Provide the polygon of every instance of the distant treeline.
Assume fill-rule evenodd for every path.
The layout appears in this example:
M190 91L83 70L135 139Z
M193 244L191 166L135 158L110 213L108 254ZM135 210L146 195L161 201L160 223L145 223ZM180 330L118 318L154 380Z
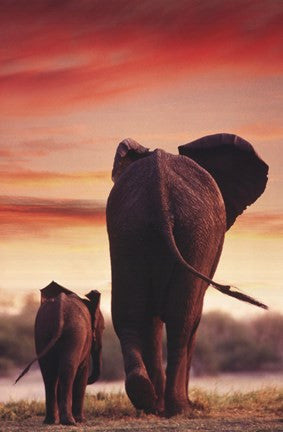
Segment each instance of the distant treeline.
M215 374L222 372L278 371L283 370L283 315L268 313L249 320L239 320L221 312L211 312L203 315L198 333L197 340L192 366L193 373L198 375ZM0 375L4 376L15 370L23 367L31 360L34 355L33 326L38 304L32 296L28 296L20 312L16 315L0 314ZM120 346L110 321L108 321L104 332L103 343L103 366L101 379L110 381L120 379L124 376ZM164 340L164 362L166 362L166 349Z

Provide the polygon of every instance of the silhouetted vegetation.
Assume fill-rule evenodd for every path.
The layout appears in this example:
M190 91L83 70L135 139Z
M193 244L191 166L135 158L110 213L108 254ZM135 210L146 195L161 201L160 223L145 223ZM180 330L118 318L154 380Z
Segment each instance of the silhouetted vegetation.
M237 320L230 316L219 312L212 312L204 315L202 318L198 333L197 342L192 364L193 370L196 374L214 374L220 372L267 371L275 371L283 369L283 315L269 313L250 320Z
M199 329L192 367L193 373L200 375L205 374L214 374L225 372L272 371L278 371L283 370L283 315L267 313L251 320L239 320L219 312L212 312L203 315ZM24 367L34 356L33 328L35 316L38 308L38 303L33 296L28 296L20 312L16 315L0 314L0 375L5 375L14 369ZM122 359L119 342L114 332L111 322L107 320L103 340L103 365L101 379L110 381L122 379L124 375ZM167 355L164 342L164 357Z
M35 317L38 307L38 301L36 301L34 296L28 295L25 300L25 302L21 310L17 315L3 314L0 315L0 374L3 375L7 374L10 370L19 367L21 367L28 362L35 353L33 335L33 329Z

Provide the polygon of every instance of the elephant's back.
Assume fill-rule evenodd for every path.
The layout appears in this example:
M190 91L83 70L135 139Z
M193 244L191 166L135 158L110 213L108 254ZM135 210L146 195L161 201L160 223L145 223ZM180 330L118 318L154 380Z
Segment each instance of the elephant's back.
M71 338L74 345L81 346L87 341L88 341L90 345L92 330L91 316L89 311L87 307L78 296L69 295L71 296L66 296L63 307L63 311L64 333L66 339Z
M211 229L220 228L224 228L226 223L225 206L221 193L217 184L210 174L193 160L185 156L166 155L165 172L162 169L164 180L168 194L168 202L170 206L170 212L174 215L175 223L181 223L187 225L195 224L206 225Z
M156 188L158 181L158 173L156 169L155 158L152 156L136 161L127 168L115 183L110 193L107 203L106 213L108 233L118 236L129 231L141 229L152 219L153 205L151 198L152 190Z
M158 149L153 152L151 156L137 161L129 166L114 185L109 196L107 204L107 224L109 233L114 231L116 235L122 234L125 230L142 229L146 226L158 226L160 219L160 211L164 203L175 223L188 226L197 222L201 225L203 223L212 228L217 224L221 227L226 223L225 207L221 193L213 177L197 163L185 156L171 154Z
M48 299L42 303L36 315L34 332L36 351L38 355L43 350L55 335L59 334L61 323L60 324L61 319L62 307L61 302L59 296L57 297Z
M47 300L39 307L35 322L35 341L37 353L41 352L54 337L57 337L56 348L60 353L62 347L66 346L65 340L72 340L73 345L80 345L87 341L91 341L91 321L90 314L87 308L77 296L73 295L66 295L62 293L55 297Z
M183 156L175 156L158 149L147 157L131 164L117 180L109 196L107 207L107 225L110 243L112 274L112 300L114 321L118 320L120 312L114 305L123 303L128 319L135 320L136 308L131 315L131 300L130 293L139 286L141 293L148 292L144 298L152 298L150 305L140 304L140 310L149 307L152 313L163 314L164 293L174 274L177 265L179 273L185 274L186 285L192 281L202 284L201 280L196 278L176 259L176 255L172 252L175 246L184 259L204 274L210 276L214 265L222 247L226 224L224 204L219 190L213 178L195 162ZM124 290L119 290L120 284L124 284Z

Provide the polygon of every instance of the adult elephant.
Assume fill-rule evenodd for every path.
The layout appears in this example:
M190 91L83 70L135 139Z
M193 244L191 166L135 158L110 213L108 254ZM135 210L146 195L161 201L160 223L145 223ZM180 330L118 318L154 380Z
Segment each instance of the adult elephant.
M266 187L268 166L262 161L248 142L238 136L227 134L215 134L179 147L179 155L173 155L159 149L151 151L131 139L126 139L118 145L112 175L114 183L107 204L107 223L110 245L112 276L112 317L115 330L120 340L126 376L126 391L135 407L150 412L161 412L165 409L167 415L178 414L191 406L188 397L188 384L190 367L196 332L201 318L204 294L209 284L227 294L261 306L267 307L250 297L212 281L222 250L225 231L233 224L237 216L260 196ZM162 328L165 322L167 335L167 358L166 381L162 365Z
M16 382L26 373L34 362L38 359L45 387L46 403L46 412L44 423L51 424L56 422L59 414L60 424L69 425L84 421L83 404L86 385L95 382L99 377L101 365L102 335L104 327L104 320L99 306L101 294L97 291L92 291L85 296L88 298L81 298L71 291L53 281L48 286L41 290L41 305L38 311L35 322L35 343L37 356L25 369L16 380Z

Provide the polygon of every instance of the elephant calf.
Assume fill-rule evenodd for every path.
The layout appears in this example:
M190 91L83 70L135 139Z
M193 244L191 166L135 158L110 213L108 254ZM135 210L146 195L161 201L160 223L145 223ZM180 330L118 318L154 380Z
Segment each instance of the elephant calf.
M58 410L60 424L69 425L83 421L83 404L86 386L96 381L99 377L101 362L102 334L104 327L104 319L99 307L100 295L99 291L92 291L86 295L87 299L83 299L72 292L52 281L46 288L41 290L41 305L38 311L35 322L35 343L37 356L27 367L18 378L16 382L27 372L34 361L38 360L45 386L46 404L46 415L43 423L52 424L58 420Z

